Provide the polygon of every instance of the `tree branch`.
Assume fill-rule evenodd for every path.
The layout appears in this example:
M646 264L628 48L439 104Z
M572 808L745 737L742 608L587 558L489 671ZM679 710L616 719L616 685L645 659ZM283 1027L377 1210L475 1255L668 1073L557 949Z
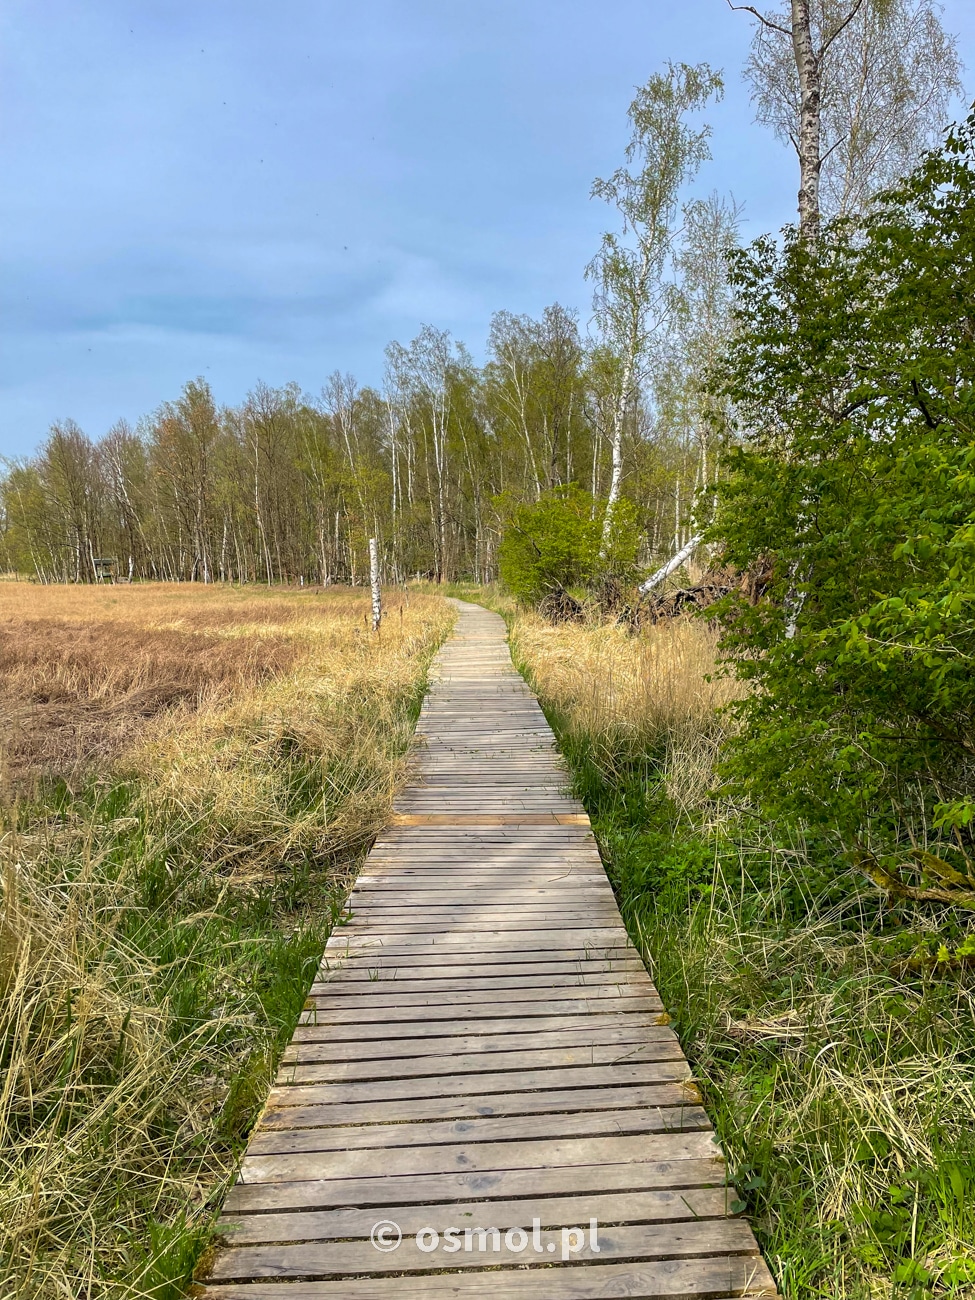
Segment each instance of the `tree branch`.
M839 146L845 142L848 136L841 136L822 156L821 163L825 163L828 158Z
M919 385L916 379L911 379L912 390L928 427L933 430L939 428L942 422L940 419L935 419L929 411Z
M919 887L906 884L881 865L872 854L865 853L858 856L857 866L872 883L891 897L918 902L933 902L957 906L967 910L975 910L975 891L962 888Z
M833 413L834 420L841 421L847 418L859 409L870 404L874 400L872 395L849 403L838 411Z
M820 62L831 45L835 40L853 19L862 7L864 0L856 0L848 15L827 40L823 44L820 49L818 58Z
M727 1L732 11L747 11L754 15L765 26L780 33L791 37L791 32L787 29L771 21L751 5L734 5L731 0Z

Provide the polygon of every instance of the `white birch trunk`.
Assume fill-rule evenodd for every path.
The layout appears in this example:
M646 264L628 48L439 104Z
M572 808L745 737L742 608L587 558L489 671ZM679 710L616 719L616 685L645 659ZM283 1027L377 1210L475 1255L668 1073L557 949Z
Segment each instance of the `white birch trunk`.
M378 633L382 616L379 565L377 539L374 537L369 539L370 572L372 600L372 623L373 631Z
M699 533L693 536L673 557L641 584L638 590L641 597L646 595L661 583L689 559L700 543L703 535Z
M798 202L801 235L813 243L818 238L820 219L821 124L821 79L819 58L814 47L811 27L809 0L791 0L792 42L800 90L800 115L798 139L796 145L800 167L800 184Z

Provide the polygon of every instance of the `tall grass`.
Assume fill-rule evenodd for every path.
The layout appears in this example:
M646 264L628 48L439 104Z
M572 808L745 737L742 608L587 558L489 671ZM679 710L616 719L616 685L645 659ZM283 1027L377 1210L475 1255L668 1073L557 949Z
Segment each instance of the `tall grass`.
M714 675L715 636L699 620L660 624L636 637L614 627L546 624L503 603L516 656L541 698L591 816L629 931L643 951L702 1085L736 1180L783 1294L789 1300L975 1296L975 981L964 965L949 969L930 959L946 929L963 934L965 919L890 903L833 858L827 845L759 822L746 807L729 803L713 773L724 730L715 709L733 695L735 684Z
M531 673L548 706L558 713L566 740L587 750L590 761L611 781L621 763L626 767L653 752L669 796L679 807L695 808L713 786L713 766L725 729L718 710L740 693L736 681L716 672L717 631L705 624L684 620L660 622L637 638L618 625L601 623L553 625L531 613L520 613L512 625L512 653Z
M353 593L310 594L154 588L91 590L11 587L0 595L0 690L21 703L21 721L6 733L7 792L0 819L0 1296L169 1300L183 1293L223 1192L298 1014L329 930L341 917L347 885L361 853L385 818L402 768L429 658L452 621L446 602L425 594L393 601L379 639L368 632L368 599ZM44 649L49 628L74 650L66 663Z

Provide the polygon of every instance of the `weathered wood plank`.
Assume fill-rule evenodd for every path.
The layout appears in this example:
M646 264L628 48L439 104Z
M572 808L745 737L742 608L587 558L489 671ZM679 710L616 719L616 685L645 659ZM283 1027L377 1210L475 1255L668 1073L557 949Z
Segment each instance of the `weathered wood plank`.
M294 1045L292 1056L283 1060L279 1068L279 1077L293 1083L349 1082L356 1081L370 1082L389 1079L403 1080L440 1074L449 1070L452 1076L506 1070L533 1070L607 1064L658 1063L684 1059L679 1043L673 1040L616 1044L593 1044L534 1050L526 1045L516 1050L476 1051L449 1056L424 1054L337 1060L329 1052L327 1043L302 1043Z
M540 1031L520 1036L507 1032L494 1032L491 1025L484 1026L483 1031L461 1035L409 1037L384 1036L380 1039L365 1039L360 1036L352 1041L337 1039L331 1027L299 1026L283 1060L300 1059L290 1053L317 1044L321 1050L328 1049L329 1060L358 1060L377 1057L390 1059L405 1053L411 1057L452 1055L470 1053L508 1053L527 1045L533 1050L656 1043L676 1044L674 1032L663 1026L650 1027L638 1022L620 1027L591 1028L587 1024L550 1031Z
M478 1034L503 1036L515 1046L523 1036L556 1032L584 1037L591 1031L612 1030L627 1032L631 1024L650 1030L667 1025L666 1013L594 1013L577 1017L545 1016L514 1018L506 1016L506 1008L497 1008L498 1015L482 1019L464 1017L456 1020L451 1016L448 1020L412 1019L405 1021L378 1019L365 1024L359 1016L352 1024L331 1022L318 1026L310 1019L301 1021L295 1030L294 1041L308 1041L326 1035L331 1042L364 1044L376 1041L394 1047L398 1038L412 1038L417 1045L428 1039Z
M414 980L457 978L469 980L487 977L511 978L520 976L539 977L585 973L596 975L615 975L622 979L629 973L641 973L635 957L585 960L573 957L565 960L549 962L540 961L515 963L503 960L475 965L459 963L446 964L432 963L429 958L414 960L368 960L338 966L335 970L322 973L315 983L330 986L338 982L373 982L403 978Z
M706 1113L699 1107L620 1111L582 1112L450 1121L432 1121L413 1123L351 1125L261 1130L253 1137L248 1149L250 1156L283 1155L299 1152L326 1152L373 1148L384 1150L401 1146L442 1145L462 1139L466 1142L486 1142L628 1134L641 1135L673 1131L704 1131L710 1128Z
M623 1226L582 1232L580 1247L570 1255L568 1241L563 1249L560 1230L539 1230L537 1254L530 1235L523 1249L512 1250L492 1221L469 1226L471 1250L466 1249L463 1228L460 1224L459 1249L443 1250L443 1241L433 1253L421 1250L415 1237L405 1237L397 1251L388 1253L372 1248L371 1259L359 1243L306 1243L232 1248L222 1253L212 1272L215 1280L261 1277L295 1278L322 1277L369 1272L377 1273L452 1268L476 1269L494 1265L543 1266L557 1259L597 1260L601 1263L619 1260L671 1260L719 1255L754 1257L758 1251L747 1224L731 1218L675 1221L664 1225ZM475 1249L475 1227L483 1232L487 1250Z
M629 992L644 990L649 994L652 984L627 980L625 971L573 971L534 977L530 975L485 975L456 978L448 975L413 980L406 971L384 972L376 970L376 978L365 981L369 995L379 1001L389 992L398 994L419 993L424 995L445 992L479 991L486 996L500 991L534 989L552 990L570 988L598 989L615 988ZM363 981L346 980L340 971L311 989L311 996L333 996L337 998L363 995Z
M704 1159L718 1150L711 1132L679 1131L639 1135L583 1137L476 1143L465 1142L446 1146L418 1146L412 1149L389 1148L384 1150L358 1149L309 1154L302 1152L286 1155L245 1155L241 1167L241 1179L248 1184L318 1178L338 1178L389 1177L466 1171L535 1169L666 1160Z
M530 991L520 991L517 999L508 998L486 1001L482 998L467 998L457 1002L458 995L446 994L434 1001L410 995L400 1002L387 1001L379 1007L368 1001L359 1005L348 998L338 1001L310 998L301 1018L302 1024L361 1024L366 1016L377 1017L385 1022L414 1020L420 1014L429 1022L452 1020L459 1015L468 1020L475 1017L490 1020L518 1017L525 1019L534 1016L568 1018L584 1017L593 1014L663 1014L661 999L648 997L592 998L590 989L584 1000L572 993L560 1000L549 996L537 998L527 996Z
M445 952L441 951L397 955L378 950L363 958L331 955L321 966L317 978L328 981L333 973L340 972L406 969L419 971L433 969L445 972L472 965L508 967L514 963L539 967L547 965L586 969L593 963L593 970L602 967L624 970L643 967L633 949L583 950L565 948L527 954L517 951L499 950L473 954L466 951Z
M277 1103L285 1090L291 1093L291 1104L346 1102L478 1094L484 1092L518 1092L579 1087L593 1087L635 1084L678 1083L691 1078L689 1066L681 1058L670 1062L623 1063L601 1066L558 1067L497 1072L474 1072L468 1075L440 1074L401 1079L345 1083L298 1081L293 1079L294 1067L283 1067L269 1095Z
M717 1155L706 1160L636 1161L626 1164L563 1166L559 1168L455 1172L424 1176L416 1175L350 1179L303 1179L291 1182L239 1183L229 1190L224 1209L229 1213L260 1213L283 1210L373 1206L378 1207L408 1201L416 1205L444 1200L542 1197L552 1194L578 1194L725 1186L725 1162Z
M439 654L434 685L421 710L411 779L329 939L303 1014L225 1206L208 1300L447 1300L576 1300L756 1297L775 1293L747 1222L732 1217L724 1162L660 999L624 929L582 805L571 796L570 780L538 702L512 668L498 618L465 606L455 636ZM415 1240L419 1229L465 1228L500 1229L485 1235L488 1250L426 1251ZM396 1252L377 1251L368 1236L384 1216L400 1224L406 1237ZM562 1259L562 1230L592 1220L594 1232ZM503 1234L539 1221L530 1252Z
M734 1300L776 1296L774 1285L765 1265L756 1257L728 1256L716 1259L588 1264L558 1268L508 1269L500 1277L497 1271L417 1275L386 1279L345 1279L334 1281L213 1286L213 1300L334 1300L385 1300L392 1294L403 1300L496 1300L502 1286L505 1300L657 1300Z
M385 1208L384 1216L398 1225L405 1235L414 1235L426 1226L438 1231L465 1223L489 1223L503 1230L518 1226L530 1229L535 1218L544 1229L587 1223L594 1216L600 1225L666 1223L690 1218L704 1220L728 1215L730 1203L738 1196L734 1189L722 1187L590 1195L583 1198L558 1196L516 1201L479 1201L417 1206L413 1203ZM234 1244L239 1244L368 1238L377 1220L374 1210L344 1209L338 1210L222 1216L217 1229Z
M455 931L399 935L371 927L366 931L352 931L345 926L328 941L328 951L338 949L363 952L380 947L387 950L445 946L448 950L456 945L476 942L493 946L499 945L520 946L523 951L530 947L538 951L548 948L565 946L566 932L561 929L543 930L528 928L515 931L487 925L479 931L459 933ZM608 927L598 929L571 926L571 940L582 950L616 945L620 938L615 929Z
M273 1093L266 1106L256 1133L273 1128L298 1128L320 1125L348 1125L480 1117L561 1114L617 1108L694 1109L702 1099L692 1079L674 1083L640 1084L497 1093L481 1092L414 1099L401 1097L384 1099L379 1110L372 1101L328 1104L292 1104L294 1090L280 1089Z

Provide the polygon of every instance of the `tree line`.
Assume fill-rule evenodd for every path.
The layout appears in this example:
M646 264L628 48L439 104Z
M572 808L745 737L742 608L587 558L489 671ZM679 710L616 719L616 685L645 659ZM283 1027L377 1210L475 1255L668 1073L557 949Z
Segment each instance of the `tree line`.
M258 383L238 406L219 407L202 377L133 428L124 421L93 439L70 420L56 422L33 458L8 466L0 479L0 566L50 582L98 582L110 559L124 578L181 581L357 583L368 570L368 539L378 538L386 579L494 580L502 537L523 509L573 493L573 509L586 511L606 555L619 510L636 538L637 563L649 566L688 544L711 502L729 429L747 438L738 407L710 379L738 329L731 272L738 240L739 208L730 197L694 195L691 183L709 154L709 129L701 114L723 93L722 76L706 65L669 64L639 88L629 108L630 138L622 165L591 188L615 215L585 273L593 286L592 321L583 332L577 311L555 303L536 318L500 311L492 318L483 366L446 332L427 324L409 345L389 344L381 386L365 387L336 370L316 395ZM795 148L799 163L799 230L806 243L817 240L822 220L857 215L876 192L907 171L939 134L949 100L959 87L959 59L933 0L790 0L782 11L747 10L758 20L746 71L760 120Z
M275 389L259 383L239 406L218 408L207 382L197 378L134 430L122 420L96 441L70 421L55 423L35 457L9 468L2 483L2 565L49 582L99 581L103 560L111 556L123 577L177 581L356 583L368 576L368 538L378 538L387 579L493 580L506 510L570 483L581 484L598 510L614 474L611 436L617 359L582 341L574 314L555 304L536 320L499 313L492 323L487 364L480 367L445 332L426 326L409 346L389 345L385 385L380 392L336 371L313 400L293 385ZM630 494L639 501L646 552L667 548L689 528L690 508L708 450L686 411L656 408L641 394L626 404L621 438Z

